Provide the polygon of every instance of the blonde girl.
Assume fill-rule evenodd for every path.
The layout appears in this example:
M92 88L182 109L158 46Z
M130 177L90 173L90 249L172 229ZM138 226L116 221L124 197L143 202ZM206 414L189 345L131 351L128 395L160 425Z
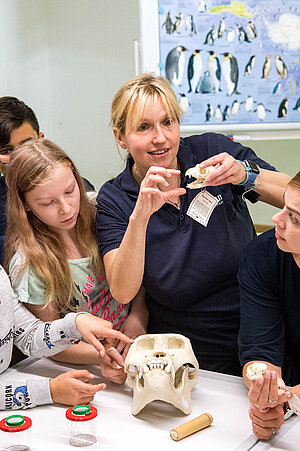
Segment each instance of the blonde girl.
M5 241L6 250L5 255L6 266L9 270L12 284L19 298L33 314L45 321L56 319L70 311L85 311L112 322L115 328L119 328L128 316L129 308L117 302L111 295L105 277L95 234L95 208L87 198L83 182L75 165L68 155L51 141L44 139L37 139L26 142L13 152L7 175L8 196L7 209L8 226ZM103 375L116 382L123 382L125 377L123 369L112 368L112 360L107 356L102 359L91 345L81 342L79 346L73 347L56 355L55 360L73 363L100 364Z

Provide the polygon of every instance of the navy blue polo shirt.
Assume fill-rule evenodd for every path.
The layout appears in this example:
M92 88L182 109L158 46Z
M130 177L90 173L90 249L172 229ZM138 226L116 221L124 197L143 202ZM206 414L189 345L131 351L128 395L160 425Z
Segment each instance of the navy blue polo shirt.
M239 336L239 356L242 365L253 360L264 360L283 368L283 376L285 383L292 386L300 383L300 269L297 265L291 253L283 252L278 248L274 234L274 228L258 237L249 244L242 259L239 274L241 302L241 326Z
M187 189L187 193L181 197L180 211L170 204L166 204L150 217L146 235L145 266L143 284L147 293L147 305L150 313L148 333L180 333L190 338L195 353L198 359L230 359L237 355L237 337L239 325L239 296L237 276L239 262L242 252L255 233L246 204L241 198L244 188L227 184L216 187L207 187L207 191L218 198L218 205L214 210L206 228L187 215L188 206L200 190ZM133 160L129 159L124 171L114 179L104 183L98 195L97 228L100 252L104 255L111 250L119 247L125 232L139 192L139 186L131 174ZM216 154L227 152L239 160L249 159L256 162L260 167L273 170L274 168L256 156L252 150L220 134L208 133L181 139L178 155L181 171L181 186L185 188L188 181L184 174L187 169ZM255 202L258 196L255 192L249 192L249 198Z

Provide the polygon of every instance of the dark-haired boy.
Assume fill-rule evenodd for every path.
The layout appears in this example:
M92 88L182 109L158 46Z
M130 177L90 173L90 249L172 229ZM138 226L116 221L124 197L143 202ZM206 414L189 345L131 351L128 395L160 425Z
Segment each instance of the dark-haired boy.
M5 235L6 227L6 213L7 189L5 179L6 166L9 162L11 153L18 146L26 141L40 137L44 137L44 133L40 131L38 121L35 114L31 108L22 101L14 97L6 96L0 98L0 171L2 175L0 178L0 236ZM94 186L88 180L83 179L86 187L86 191L95 191ZM2 253L0 247L0 254ZM1 254L0 259L1 262Z

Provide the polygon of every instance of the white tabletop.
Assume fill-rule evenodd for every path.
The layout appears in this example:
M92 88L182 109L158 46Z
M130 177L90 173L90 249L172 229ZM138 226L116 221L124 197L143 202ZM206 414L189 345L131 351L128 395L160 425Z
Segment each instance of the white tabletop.
M163 402L155 401L144 408L136 417L131 414L132 391L126 384L122 386L109 383L104 391L98 393L92 403L98 410L97 435L97 443L85 449L96 450L146 451L151 449L157 451L179 450L232 451L244 451L252 449L259 451L267 449L284 449L293 450L297 448L256 448L261 445L251 432L251 426L248 414L248 405L247 390L241 378L204 371L199 371L199 384L194 388L192 393L193 409L191 414L187 416L173 406ZM69 445L69 424L65 417L66 408L58 405L48 405L22 411L32 419L33 451L65 450L76 449ZM48 359L37 360L28 358L0 376L1 380L9 379L16 381L24 381L29 378L42 376L47 377L54 377L71 368ZM206 412L210 413L214 420L211 426L175 443L170 437L170 430ZM282 432L286 429L288 437L292 430L299 432L300 428L298 417L293 416L284 426ZM98 374L97 367L87 367L92 373ZM7 411L0 411L0 420L8 415ZM104 380L100 375L93 381L97 383ZM288 424L295 420L295 427L291 428ZM300 449L300 442L298 438L298 449Z

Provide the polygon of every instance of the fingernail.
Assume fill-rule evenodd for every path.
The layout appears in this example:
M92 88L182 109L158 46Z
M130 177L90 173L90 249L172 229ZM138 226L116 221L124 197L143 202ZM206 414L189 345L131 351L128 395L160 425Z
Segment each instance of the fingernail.
M288 398L292 398L292 396L293 396L291 392L286 392L286 394Z
M89 377L92 378L96 377L95 376L94 374L90 373L89 372Z
M125 362L123 361L121 362L120 363L121 367L124 367L125 366Z
M272 379L276 379L277 377L277 373L275 372L273 372L271 373Z
M264 378L263 377L259 377L258 380L258 384L261 385L264 383Z
M100 352L100 356L103 357L105 356L105 353L102 349Z
M265 373L265 377L268 378L270 378L271 374L270 376L270 372L268 369Z

